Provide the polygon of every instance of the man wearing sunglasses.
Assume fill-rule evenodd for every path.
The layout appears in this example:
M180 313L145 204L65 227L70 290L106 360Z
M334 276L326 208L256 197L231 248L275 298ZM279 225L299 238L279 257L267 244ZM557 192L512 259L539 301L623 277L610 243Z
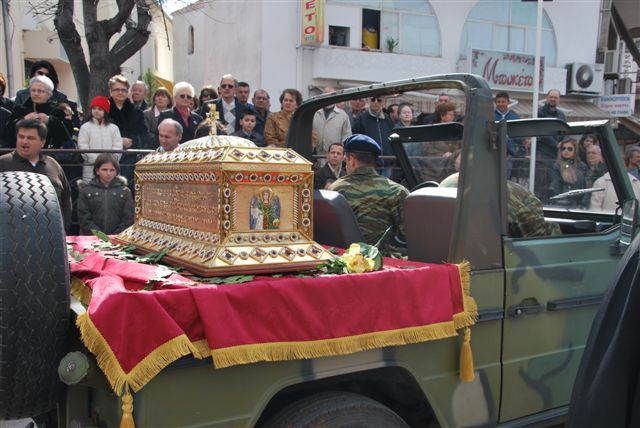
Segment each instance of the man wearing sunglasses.
M356 119L352 130L354 134L363 134L369 136L381 146L382 150L382 155L393 155L393 153L388 139L391 134L393 124L389 116L383 110L383 101L381 97L374 97L369 98L369 105ZM384 168L383 175L389 177L391 168ZM388 161L386 166L390 166L390 162Z
M219 112L220 122L225 126L227 134L231 134L241 129L240 119L248 107L244 106L236 97L237 80L232 74L227 74L222 77L218 91L220 97L218 99L205 102L200 109L200 115L205 118L208 111L209 113L211 103L215 103L217 112Z

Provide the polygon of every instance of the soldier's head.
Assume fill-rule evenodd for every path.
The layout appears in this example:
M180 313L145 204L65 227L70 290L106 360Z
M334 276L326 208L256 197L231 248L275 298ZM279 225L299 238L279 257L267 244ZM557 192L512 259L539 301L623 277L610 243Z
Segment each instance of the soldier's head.
M344 139L344 145L346 165L346 171L349 173L362 166L375 167L376 161L378 156L382 155L382 150L380 144L370 137L363 134L354 134Z

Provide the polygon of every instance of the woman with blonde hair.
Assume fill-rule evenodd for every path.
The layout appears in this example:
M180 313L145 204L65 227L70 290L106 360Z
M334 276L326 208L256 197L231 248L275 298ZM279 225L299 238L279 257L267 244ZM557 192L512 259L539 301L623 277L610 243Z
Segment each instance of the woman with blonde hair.
M580 160L579 145L575 139L571 138L567 138L558 145L558 153L557 158L550 171L549 195L552 197L573 190L587 188L586 179L587 165ZM589 204L590 198L589 194L582 195L552 200L553 204L571 208L579 207L586 208Z

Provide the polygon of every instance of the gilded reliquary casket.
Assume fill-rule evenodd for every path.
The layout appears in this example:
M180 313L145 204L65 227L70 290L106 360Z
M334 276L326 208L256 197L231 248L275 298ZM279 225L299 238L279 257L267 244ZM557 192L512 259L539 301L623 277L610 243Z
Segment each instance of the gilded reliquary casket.
M134 245L142 252L168 251L165 259L194 273L205 276L290 271L312 268L332 256L313 240L313 174L310 163L290 149L256 147L253 143L237 137L221 136L210 136L183 144L173 152L153 153L138 162L136 168L135 224L117 236L116 241Z

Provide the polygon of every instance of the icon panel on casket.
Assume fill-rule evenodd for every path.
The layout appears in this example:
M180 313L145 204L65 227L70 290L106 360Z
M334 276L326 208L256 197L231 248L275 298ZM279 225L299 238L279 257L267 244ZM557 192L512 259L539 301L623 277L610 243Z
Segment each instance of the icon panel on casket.
M155 153L139 161L136 167L136 221L132 226L117 237L116 241L135 245L140 252L157 251L164 248L168 251L165 260L200 275L216 275L290 271L309 269L333 256L313 241L312 210L313 174L310 163L289 149L257 147L247 140L229 136L209 136L180 145L174 152Z

